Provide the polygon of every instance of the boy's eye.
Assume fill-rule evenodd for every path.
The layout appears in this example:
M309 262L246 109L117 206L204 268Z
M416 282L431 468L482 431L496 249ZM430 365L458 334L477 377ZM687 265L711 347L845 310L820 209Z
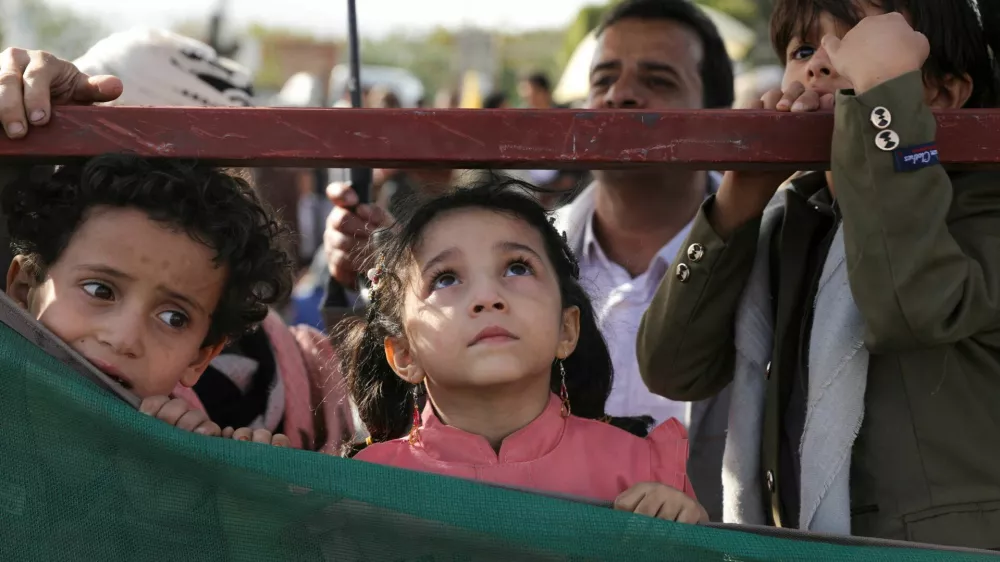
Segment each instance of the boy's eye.
M431 290L437 290L446 288L458 283L457 277L452 273L442 273L435 277L431 284Z
M186 326L188 322L187 316L180 312L176 311L165 311L158 315L159 319L169 326L175 328L182 328Z
M802 45L792 51L790 58L794 60L804 60L810 58L815 52L815 48L807 45Z
M94 297L103 300L114 300L114 291L105 284L97 282L89 282L82 285L83 290Z
M532 272L531 268L526 264L522 262L519 261L509 264L505 272L505 276L521 276L530 275Z

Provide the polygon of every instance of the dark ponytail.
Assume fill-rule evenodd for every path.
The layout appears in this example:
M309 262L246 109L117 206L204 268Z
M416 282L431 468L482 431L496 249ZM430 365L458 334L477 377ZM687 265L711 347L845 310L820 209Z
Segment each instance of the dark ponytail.
M347 320L338 329L340 365L361 418L374 443L403 437L410 430L416 397L415 386L404 381L390 368L384 350L385 337L402 337L402 311L406 281L397 275L412 261L412 248L418 243L423 232L434 219L446 211L468 208L486 209L521 219L541 233L547 254L554 266L564 309L574 305L580 309L581 325L576 350L562 362L566 372L566 383L573 414L580 417L606 421L643 437L653 420L647 417L614 419L605 416L604 407L612 387L613 369L607 346L598 326L591 301L578 281L579 267L563 235L556 231L547 213L532 196L544 191L509 177L492 174L482 183L427 200L415 195L398 207L406 212L396 224L373 237L372 266L379 267L379 281L364 319ZM562 380L558 362L553 361L550 390L558 394Z

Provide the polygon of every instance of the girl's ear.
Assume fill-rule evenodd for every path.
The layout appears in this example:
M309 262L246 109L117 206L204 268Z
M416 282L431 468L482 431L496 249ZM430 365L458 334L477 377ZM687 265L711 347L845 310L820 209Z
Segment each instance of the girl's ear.
M930 78L925 78L925 100L928 106L934 109L960 109L965 106L972 94L974 84L970 75L966 73L960 76L948 75L942 79Z
M417 385L421 383L425 377L424 371L416 361L405 337L397 338L387 337L384 341L384 349L387 360L390 366L397 375L404 380L412 384Z
M562 323L560 333L560 339L558 343L556 355L557 359L565 359L572 354L576 347L579 340L580 332L580 309L576 306L571 306L564 309L562 313Z

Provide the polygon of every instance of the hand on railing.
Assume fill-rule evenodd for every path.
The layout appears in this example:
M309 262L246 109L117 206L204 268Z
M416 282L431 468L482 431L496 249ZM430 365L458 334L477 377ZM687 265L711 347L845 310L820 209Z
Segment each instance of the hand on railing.
M614 503L615 509L681 523L692 524L706 523L710 520L704 507L681 491L666 485L654 482L647 482L634 485L618 496Z
M716 202L711 212L710 220L717 234L724 239L743 224L760 215L777 190L792 174L786 171L754 171L726 172L716 198ZM806 87L800 82L795 81L780 89L773 89L765 93L761 98L744 109L784 112L801 113L833 109L835 97L833 93L825 93Z
M83 73L72 63L42 51L29 51L17 48L9 48L0 53L0 120L8 137L14 139L23 137L27 132L27 124L43 125L49 122L52 105L86 105L114 100L123 93L123 84L118 78L111 76L89 76Z
M192 406L182 398L173 398L163 395L148 397L142 400L139 411L185 431L216 437L222 435L222 431L219 425L211 421L205 412Z
M327 219L324 235L324 250L326 254L330 275L343 286L350 289L356 288L358 273L367 259L368 242L375 231L391 223L392 219L388 212L375 205L369 204L360 204L358 197L348 182L334 182L327 187L327 195L334 207Z
M226 427L222 432L221 436L226 439L233 439L241 441L253 442L271 445L277 447L287 448L291 446L288 437L279 433L272 434L269 430L263 429L254 429L243 427L235 430L231 427Z

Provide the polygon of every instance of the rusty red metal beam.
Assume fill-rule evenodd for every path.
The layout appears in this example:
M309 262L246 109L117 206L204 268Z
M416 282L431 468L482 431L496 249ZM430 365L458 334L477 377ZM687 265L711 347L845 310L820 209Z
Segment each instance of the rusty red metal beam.
M667 165L717 170L756 167L800 169L823 169L829 158L833 119L830 113L793 115L750 111L679 111L671 112L556 110L458 110L256 109L58 107L49 126L32 130L28 138L17 142L0 138L0 163L16 160L63 161L117 151L130 151L150 157L200 158L231 166L331 166L494 168L575 168L594 169ZM953 166L1000 165L1000 110L952 111L938 115L941 160Z

